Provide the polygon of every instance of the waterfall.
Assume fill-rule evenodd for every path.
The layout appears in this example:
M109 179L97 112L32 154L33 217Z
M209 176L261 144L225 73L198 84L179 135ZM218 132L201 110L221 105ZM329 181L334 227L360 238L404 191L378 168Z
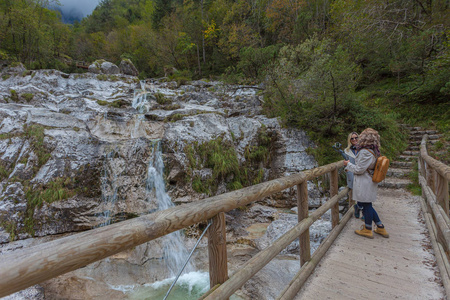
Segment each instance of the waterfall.
M117 185L118 171L116 167L115 169L114 158L117 152L117 149L114 149L105 155L102 172L101 181L102 202L105 206L105 210L97 216L102 220L96 227L106 226L111 224L111 210L113 210L117 201L118 183Z
M134 91L134 95L132 103L132 107L135 108L138 112L142 114L146 112L146 106L144 106L148 103L147 100L147 93L145 85L145 80L141 80L140 83L141 89L137 89Z
M152 153L148 167L146 185L146 189L148 196L157 198L158 210L164 210L174 206L169 195L166 193L163 175L164 167L162 156L161 145L160 140L153 143ZM184 245L180 231L176 231L168 235L161 237L165 261L171 276L175 276L181 268L189 255L188 251ZM195 270L191 262L190 261L182 273L187 273Z

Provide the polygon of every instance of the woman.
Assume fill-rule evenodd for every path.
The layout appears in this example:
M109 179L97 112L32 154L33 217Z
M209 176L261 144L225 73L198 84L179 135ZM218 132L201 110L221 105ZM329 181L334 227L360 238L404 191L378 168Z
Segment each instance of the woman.
M348 144L347 148L344 149L344 153L348 156L349 161L353 164L355 164L355 160L357 152L356 145L357 147L358 139L358 133L354 132L351 132L348 136L347 140ZM353 179L354 177L353 172L349 171L345 173L347 173L347 186L351 189L353 189ZM363 209L356 204L354 206L354 214L355 218L360 218L360 211Z
M353 199L357 201L357 206L362 207L365 220L365 225L362 226L361 230L355 230L356 234L369 238L373 238L372 225L374 221L377 227L374 232L388 238L389 236L372 204L376 200L377 194L377 186L378 184L372 181L372 176L376 161L380 154L380 137L377 131L371 128L367 128L360 134L357 146L357 154L355 160L355 164L344 160L345 170L354 174L353 187Z

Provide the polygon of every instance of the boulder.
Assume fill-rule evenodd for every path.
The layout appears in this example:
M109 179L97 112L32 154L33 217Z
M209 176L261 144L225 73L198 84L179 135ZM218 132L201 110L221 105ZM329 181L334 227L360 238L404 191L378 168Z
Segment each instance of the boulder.
M121 73L127 75L138 76L139 74L138 70L136 68L132 62L128 59L123 59L120 64L119 67Z
M110 62L102 60L98 60L89 66L88 71L97 74L105 74L109 75L118 74L120 73L120 70L118 66Z

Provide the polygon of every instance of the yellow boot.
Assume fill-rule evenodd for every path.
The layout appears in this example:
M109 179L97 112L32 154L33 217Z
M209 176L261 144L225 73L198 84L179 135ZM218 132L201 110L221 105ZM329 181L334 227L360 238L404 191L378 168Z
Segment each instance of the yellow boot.
M384 227L382 228L378 227L373 231L378 234L379 234L384 237L387 238L389 238L389 235Z
M371 229L367 229L364 224L363 226L362 224L361 229L362 230L355 230L355 233L361 236L366 237L371 239L375 238L373 236L373 233Z

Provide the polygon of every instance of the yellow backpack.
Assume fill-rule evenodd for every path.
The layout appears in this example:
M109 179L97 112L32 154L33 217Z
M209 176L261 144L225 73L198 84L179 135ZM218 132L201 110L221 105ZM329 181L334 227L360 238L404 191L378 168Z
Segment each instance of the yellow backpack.
M389 167L390 161L386 156L379 156L377 159L375 166L374 172L372 176L372 181L378 183L384 180L386 176ZM376 159L376 156L374 152L368 149L365 149L372 153L375 157Z

